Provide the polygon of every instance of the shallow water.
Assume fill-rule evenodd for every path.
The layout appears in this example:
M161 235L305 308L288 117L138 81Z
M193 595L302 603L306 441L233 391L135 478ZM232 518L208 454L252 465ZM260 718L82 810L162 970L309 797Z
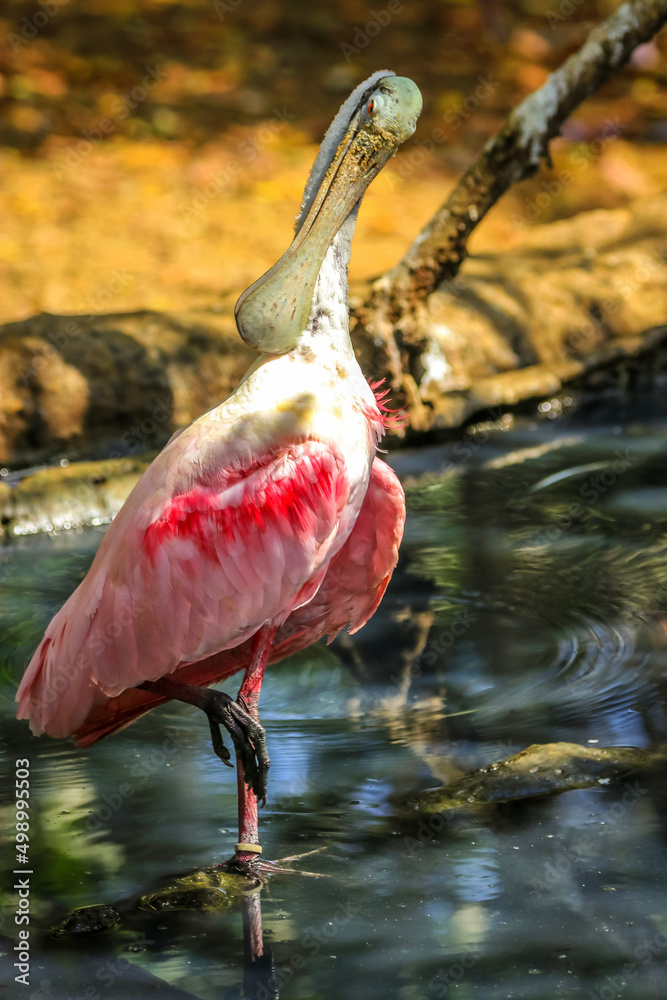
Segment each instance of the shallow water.
M260 816L265 858L280 859L316 850L293 864L294 874L275 875L261 894L262 925L282 998L552 998L557 997L646 1000L667 996L667 905L665 901L665 795L660 781L645 775L553 797L427 816L416 811L410 796L531 744L565 740L587 745L652 747L666 742L667 592L667 417L656 405L622 424L528 423L394 458L408 485L409 516L399 569L379 611L363 632L341 644L311 650L269 671L260 707L272 758L269 803ZM235 839L235 781L209 750L208 728L194 708L168 705L86 752L50 739L35 740L13 717L13 687L48 620L83 575L102 534L96 531L26 539L4 550L0 576L0 654L2 661L3 816L12 819L14 761L30 759L31 963L30 990L14 984L10 957L3 972L10 996L111 998L117 996L274 997L266 977L244 987L243 904L236 898L215 912L138 910L136 900L182 875L230 857ZM119 929L80 940L50 937L49 931L72 907L113 902L124 915ZM6 893L1 931L6 956L16 943L16 894ZM3 840L3 868L14 867L13 841Z

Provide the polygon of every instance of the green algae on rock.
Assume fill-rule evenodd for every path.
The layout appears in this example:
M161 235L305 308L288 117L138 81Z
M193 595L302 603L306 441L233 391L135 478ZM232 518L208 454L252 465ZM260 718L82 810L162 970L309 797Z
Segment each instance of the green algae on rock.
M62 922L52 929L52 935L57 937L82 935L103 932L116 929L121 921L121 915L115 907L108 904L93 904L87 906L74 909Z
M262 885L259 879L255 884L242 875L222 871L198 871L186 876L174 879L173 883L156 892L141 896L138 902L139 909L164 911L177 910L199 910L211 912L229 908L243 895Z
M666 752L663 747L652 751L629 747L595 747L563 742L542 745L532 745L509 758L472 770L450 785L424 792L416 800L418 807L426 812L438 812L467 806L508 802L606 784L665 758Z

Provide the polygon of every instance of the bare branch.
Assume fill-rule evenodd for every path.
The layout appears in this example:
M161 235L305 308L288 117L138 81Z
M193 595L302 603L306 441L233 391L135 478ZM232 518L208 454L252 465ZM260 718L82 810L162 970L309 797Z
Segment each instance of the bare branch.
M397 267L377 282L369 301L361 312L361 320L386 341L389 327L399 325L404 343L422 339L410 320L414 307L426 298L441 281L453 278L459 270L470 234L489 209L510 186L535 174L542 157L548 157L548 144L574 109L626 63L634 49L651 38L667 20L667 0L631 0L591 32L583 47L550 76L544 86L525 100L511 113L499 135L489 143L475 164L467 171L442 207L417 238Z

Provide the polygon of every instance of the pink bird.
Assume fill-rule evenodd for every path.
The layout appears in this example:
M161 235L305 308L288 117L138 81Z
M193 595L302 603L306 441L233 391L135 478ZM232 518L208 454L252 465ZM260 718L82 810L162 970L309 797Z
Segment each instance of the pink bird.
M239 794L239 862L258 858L257 800L266 799L269 759L256 708L265 667L325 636L359 629L376 610L396 564L405 514L403 490L392 470L374 456L388 419L386 409L362 375L350 341L347 302L347 266L359 202L368 185L403 140L414 132L422 98L413 81L382 71L360 85L345 102L324 139L306 187L293 243L278 263L242 295L235 310L239 332L261 353L231 397L174 435L137 484L106 533L87 576L50 623L17 692L18 718L29 719L34 735L73 736L78 746L87 746L171 698L197 705L208 715L215 753L229 764L219 726L228 730L236 751ZM209 686L242 669L246 672L236 700Z

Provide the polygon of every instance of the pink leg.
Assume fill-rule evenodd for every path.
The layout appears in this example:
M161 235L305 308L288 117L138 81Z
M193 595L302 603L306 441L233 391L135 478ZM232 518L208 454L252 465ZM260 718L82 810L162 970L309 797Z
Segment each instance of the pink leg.
M256 635L251 662L246 669L245 675L237 699L255 720L259 722L258 705L261 686L276 630L276 626L264 625ZM247 862L256 860L259 852L240 849L242 845L259 845L258 826L257 799L253 791L246 785L243 766L237 755L239 842L236 847L235 860Z

